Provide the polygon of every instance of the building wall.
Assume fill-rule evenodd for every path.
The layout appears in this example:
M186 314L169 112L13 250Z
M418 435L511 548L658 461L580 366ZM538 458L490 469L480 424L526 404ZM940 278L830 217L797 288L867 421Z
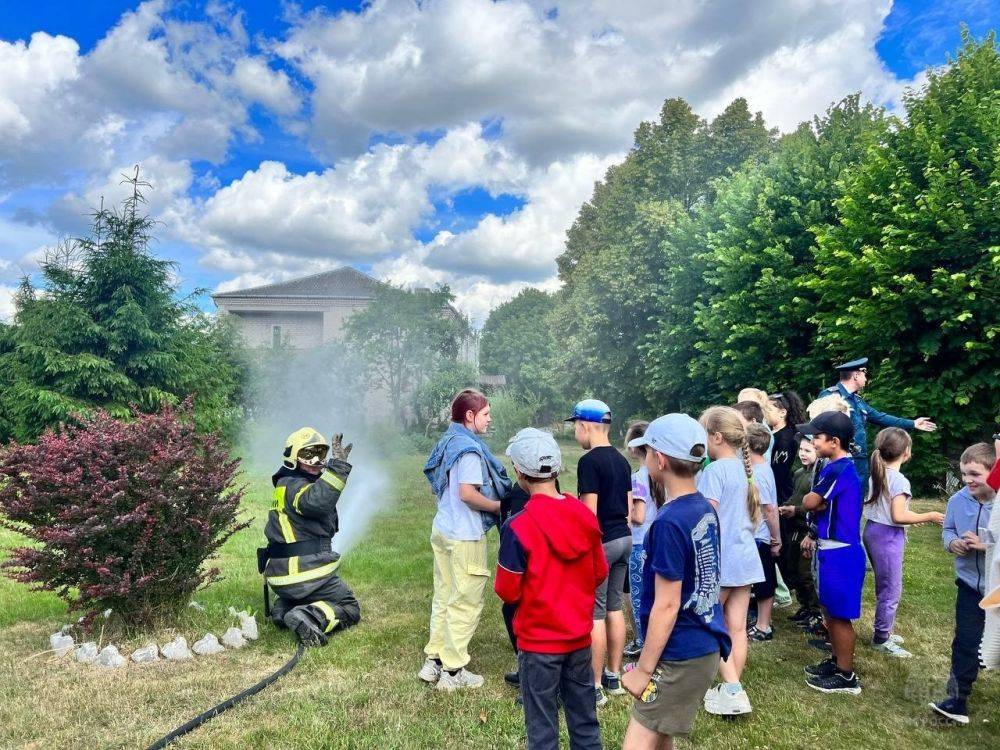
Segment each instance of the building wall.
M272 347L274 342L274 326L280 326L283 345L300 348L319 342L324 343L342 338L343 324L350 315L367 304L367 300L347 300L332 302L328 300L301 300L289 301L262 298L237 300L227 299L216 301L220 315L229 315L238 320L245 341L249 347Z
M309 344L322 340L324 331L324 316L322 312L272 311L235 311L230 313L240 321L240 329L246 343L250 348L265 347L270 348L274 345L276 335L280 335L281 345L302 348Z

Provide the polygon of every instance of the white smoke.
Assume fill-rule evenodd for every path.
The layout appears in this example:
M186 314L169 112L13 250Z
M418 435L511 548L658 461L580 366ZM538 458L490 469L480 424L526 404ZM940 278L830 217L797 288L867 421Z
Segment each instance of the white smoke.
M246 437L247 458L254 471L270 474L280 468L285 438L300 427L313 427L329 441L337 434L343 434L344 443L354 443L349 459L352 471L338 505L340 528L334 540L334 549L343 554L362 538L376 515L392 503L387 465L384 458L386 441L394 432L385 419L378 416L380 399L366 390L362 369L356 359L337 342L302 351L288 350L255 352L256 363L251 376L249 416Z

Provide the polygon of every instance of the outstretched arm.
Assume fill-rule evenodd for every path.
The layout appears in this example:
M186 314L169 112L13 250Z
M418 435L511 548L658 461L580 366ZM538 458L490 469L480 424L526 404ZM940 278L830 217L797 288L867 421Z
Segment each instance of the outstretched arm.
M895 416L878 410L872 407L868 403L867 420L872 423L884 427L899 427L907 430L911 430L916 428L928 431L932 431L937 428L935 424L926 418L921 417L919 420L908 419ZM922 427L917 424L918 421L926 426ZM931 426L928 430L926 425Z

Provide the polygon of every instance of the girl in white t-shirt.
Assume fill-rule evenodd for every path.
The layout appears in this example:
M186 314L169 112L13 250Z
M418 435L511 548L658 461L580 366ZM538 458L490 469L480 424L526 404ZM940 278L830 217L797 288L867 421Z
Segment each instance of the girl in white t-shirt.
M746 621L752 584L763 581L764 575L755 540L755 532L762 517L759 492L753 480L751 457L745 428L738 412L730 407L716 406L708 408L699 418L708 435L708 454L712 462L699 474L696 487L715 506L719 517L721 554L720 567L720 596L732 644L732 652L727 660L721 662L719 670L722 682L705 695L705 707L708 712L718 715L734 715L750 713L753 709L740 681L747 657L747 642Z
M866 523L863 533L863 541L872 565L876 587L876 606L873 641L874 649L899 658L908 658L913 654L901 647L902 638L893 634L895 617L902 592L902 575L907 525L931 522L941 525L945 514L938 512L916 513L908 510L911 494L910 481L899 471L911 455L911 437L906 431L897 427L890 427L879 431L875 441L875 448L871 456L871 476L863 513Z

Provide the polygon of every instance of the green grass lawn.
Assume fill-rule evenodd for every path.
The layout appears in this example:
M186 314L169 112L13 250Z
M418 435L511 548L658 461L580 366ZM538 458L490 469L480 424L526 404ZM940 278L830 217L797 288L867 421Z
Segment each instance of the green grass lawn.
M516 748L524 745L523 718L501 676L514 664L496 599L491 592L473 648L472 668L488 678L483 690L442 696L418 681L414 674L421 664L431 597L431 554L428 541L435 504L420 470L423 456L413 454L394 460L391 503L371 526L366 538L346 555L340 571L361 599L363 623L335 636L327 648L309 650L296 670L268 690L185 737L176 748ZM756 708L752 716L736 721L700 714L688 745L709 748L798 748L813 746L856 748L996 748L1000 713L1000 678L982 673L974 694L972 726L963 729L935 727L925 707L928 701L941 696L948 670L954 598L951 558L942 551L936 527L913 528L907 551L905 592L896 628L916 658L890 661L867 648L873 607L869 580L857 665L865 688L861 696L824 696L805 687L802 667L819 659L800 632L786 621L789 609L776 613L777 640L752 647L744 682ZM225 697L248 686L283 663L294 648L290 635L265 625L260 640L247 649L183 664L134 665L111 673L42 654L49 634L68 618L60 600L4 579L0 583L0 748L140 748ZM207 611L188 610L176 628L156 633L159 644L180 633L192 641L209 629L219 634L231 623L226 608L260 608L260 585L253 554L269 500L268 466L253 472L246 509L256 525L225 545L219 564L227 578L196 596ZM607 747L620 746L632 699L616 698L598 713ZM567 464L575 466L578 450L566 449ZM0 548L18 542L10 534L0 536ZM566 472L564 487L575 488L573 471Z

